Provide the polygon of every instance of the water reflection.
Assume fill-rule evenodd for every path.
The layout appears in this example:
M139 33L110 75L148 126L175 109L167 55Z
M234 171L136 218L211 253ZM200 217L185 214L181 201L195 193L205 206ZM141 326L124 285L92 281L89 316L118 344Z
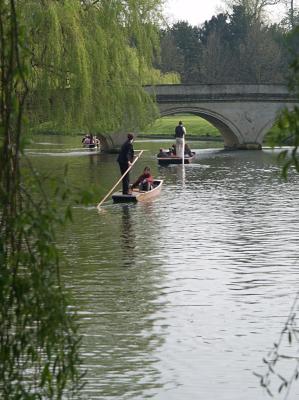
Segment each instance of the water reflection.
M201 398L208 400L262 400L267 399L252 372L262 368L262 359L280 331L299 283L298 266L295 262L297 256L299 224L299 176L291 172L288 183L281 180L275 154L269 151L229 153L212 149L196 149L197 157L191 165L181 166L158 167L155 156L157 147L144 153L143 162L151 167L154 175L164 180L161 197L153 203L124 206L107 202L106 212L98 216L95 210L74 209L74 222L68 230L60 233L60 247L70 265L64 272L65 281L71 289L79 314L81 330L84 336L82 354L87 373L84 395L87 399L120 400L153 398L157 400L191 400ZM86 157L73 158L70 167L70 177L77 184L91 183L87 177L94 166L93 178L105 195L120 175L113 156L101 156L95 165ZM58 173L62 171L60 159L51 158L51 168ZM48 168L49 159L33 159L40 169ZM299 397L299 389L295 387L290 399Z
M149 204L144 206L134 205L116 205L109 207L94 220L94 216L90 214L83 214L80 209L75 209L75 221L69 239L73 243L92 237L93 246L89 248L89 255L78 254L69 271L64 272L72 279L73 285L72 290L80 308L79 312L83 336L82 356L87 372L85 379L86 383L83 393L83 398L90 399L108 398L115 399L141 399L145 390L157 390L163 386L160 370L157 366L159 361L157 354L164 342L164 316L162 311L165 307L163 296L163 283L164 275L160 262L156 258L155 226L150 226L150 217L156 218L153 207ZM64 250L67 254L71 248L66 238ZM84 246L81 242L81 248L83 252Z
M182 189L184 189L186 184L186 166L183 164L177 166L177 175L178 183L181 183L182 187Z
M136 254L135 255L136 242L135 244L136 237L134 231L134 226L131 213L132 211L132 207L137 207L134 205L129 205L125 204L120 206L122 215L121 219L120 234L122 241L123 258L124 266L130 266L134 263Z

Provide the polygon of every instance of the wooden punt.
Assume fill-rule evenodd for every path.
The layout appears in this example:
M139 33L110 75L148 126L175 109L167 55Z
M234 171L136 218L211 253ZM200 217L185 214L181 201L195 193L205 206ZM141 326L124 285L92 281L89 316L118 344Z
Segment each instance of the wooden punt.
M159 165L178 164L182 164L182 159L181 157L173 156L164 156L162 157L157 157L157 158ZM188 164L192 163L192 162L195 157L195 152L192 152L193 155L184 157L184 164Z
M156 198L160 193L162 188L163 180L154 180L153 184L154 188L152 190L148 191L141 191L138 189L134 189L131 194L125 195L120 192L115 192L112 196L113 202L116 203L121 203L134 202L132 203L150 201Z
M96 144L83 144L83 148L89 149L93 149L98 150L100 146Z

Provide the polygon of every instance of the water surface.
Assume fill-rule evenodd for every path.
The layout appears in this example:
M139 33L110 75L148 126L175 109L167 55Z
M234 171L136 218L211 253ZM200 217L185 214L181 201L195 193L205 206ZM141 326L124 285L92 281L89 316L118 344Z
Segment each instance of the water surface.
M292 171L287 182L280 179L280 169L276 161L278 151L267 149L260 151L226 152L216 149L206 149L202 143L190 143L197 154L195 163L185 166L158 167L155 156L160 146L169 147L168 143L137 141L134 148L147 148L132 174L133 179L149 164L155 177L164 179L164 186L159 200L144 204L120 205L107 201L99 214L95 207L73 207L74 223L59 235L61 248L69 264L63 272L65 282L72 292L74 304L78 310L83 338L82 357L87 370L86 385L81 398L111 400L137 399L174 400L257 400L269 398L261 388L253 372L264 372L262 360L277 339L288 314L298 286L299 276L297 243L298 239L299 177ZM38 169L61 176L65 163L69 165L69 176L72 184L82 187L96 186L100 201L120 176L114 155L96 154L83 150L70 138L36 140L27 151ZM295 399L299 394L299 387L294 386L289 399Z

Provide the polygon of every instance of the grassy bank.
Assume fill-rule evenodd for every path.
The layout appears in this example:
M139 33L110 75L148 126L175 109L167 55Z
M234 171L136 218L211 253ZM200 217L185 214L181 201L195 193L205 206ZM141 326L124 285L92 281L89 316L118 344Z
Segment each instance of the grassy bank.
M182 120L186 129L187 133L187 138L191 139L206 138L217 139L221 140L221 136L219 132L215 127L205 120L197 116L189 114L184 114L180 115L176 114L177 115L167 116L159 119L155 121L155 123L148 127L137 136L142 137L150 137L154 136L158 138L161 137L173 137L175 128L178 124L179 120Z

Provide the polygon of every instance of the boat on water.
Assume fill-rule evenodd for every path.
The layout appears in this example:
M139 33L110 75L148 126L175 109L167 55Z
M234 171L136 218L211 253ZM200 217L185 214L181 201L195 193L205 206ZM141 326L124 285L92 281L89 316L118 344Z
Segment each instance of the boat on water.
M100 148L101 147L97 144L94 143L90 144L83 144L83 148L90 149L99 150Z
M133 190L131 194L124 195L122 192L116 192L112 194L112 198L114 203L125 203L130 202L134 203L139 202L143 202L150 201L158 197L161 192L163 181L164 180L161 180L155 179L153 183L153 187L151 190L147 191L143 191L137 188Z
M159 165L179 164L181 164L183 163L182 158L175 155L165 153L165 155L161 156L157 156L157 158ZM192 162L195 157L195 152L192 152L192 155L185 155L184 160L184 164L188 164L192 163Z
M90 134L86 134L82 139L81 143L82 143L83 148L91 149L95 149L99 150L100 148L100 141L97 137Z

